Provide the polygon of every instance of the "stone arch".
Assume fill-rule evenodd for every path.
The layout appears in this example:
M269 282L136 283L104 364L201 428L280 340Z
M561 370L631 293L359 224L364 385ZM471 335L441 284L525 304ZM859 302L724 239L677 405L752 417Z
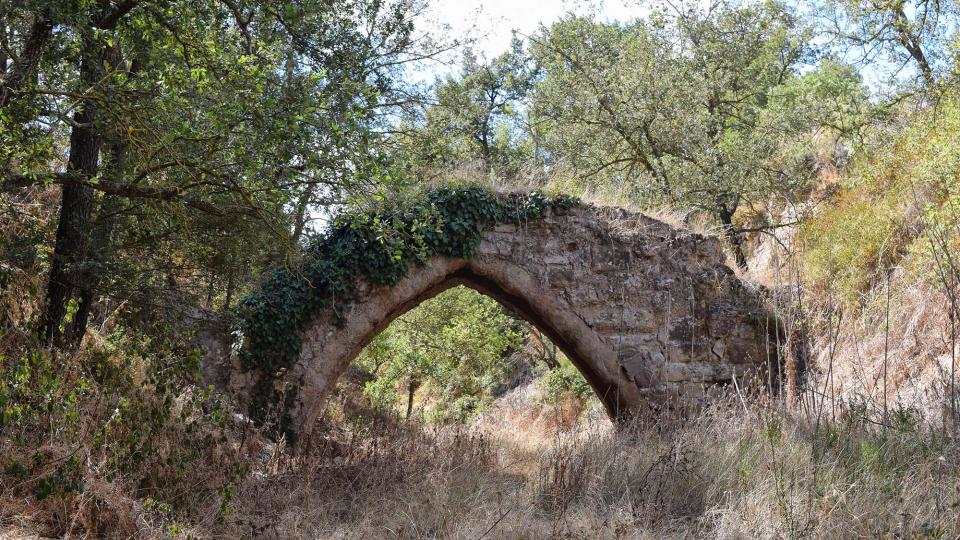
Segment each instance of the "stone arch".
M304 348L300 358L303 397L293 413L300 420L294 427L296 432L305 435L310 433L313 418L318 417L325 395L342 373L370 341L398 317L428 299L454 286L464 285L494 299L541 330L571 359L591 385L611 416L618 416L625 404L636 402L639 396L628 394L634 387L621 381L615 350L606 343L580 318L550 291L538 290L536 278L521 267L481 255L469 260L445 257L432 259L429 265L407 276L396 286L365 291L364 299L351 306L342 326L328 324L322 320L316 322L306 331ZM336 361L322 361L334 357Z
M289 428L297 435L309 435L325 400L341 374L371 340L401 314L450 287L463 284L493 298L534 324L562 349L586 377L612 418L629 417L652 405L676 402L701 402L708 388L769 366L777 354L769 338L772 324L758 291L743 284L726 264L718 238L696 234L628 210L579 204L564 210L547 210L541 218L518 224L500 224L485 232L473 257L433 257L411 270L394 285L383 285L358 277L353 297L342 313L322 309L306 326L298 359L288 370L272 375L242 370L235 361L228 378L235 396L250 399L251 389L270 375L273 388L296 388L286 406Z

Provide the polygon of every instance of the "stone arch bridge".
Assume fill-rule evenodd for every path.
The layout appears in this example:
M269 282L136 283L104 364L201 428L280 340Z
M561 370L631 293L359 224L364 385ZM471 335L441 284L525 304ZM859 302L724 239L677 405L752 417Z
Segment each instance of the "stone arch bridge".
M286 399L287 428L297 435L308 435L339 377L363 348L398 316L445 289L462 284L494 298L538 328L560 347L584 375L613 419L634 415L653 405L675 402L701 402L710 388L769 367L777 359L771 338L772 322L757 291L742 283L726 264L719 239L676 228L650 217L622 209L576 204L566 210L547 210L540 218L523 223L495 225L484 232L472 258L436 256L410 269L394 286L382 285L362 277L356 279L354 299L339 314L328 308L316 312L303 330L300 350L292 366L271 374L243 368L235 354L222 357L217 382L242 400L250 401L258 384L275 389L296 383L298 391Z

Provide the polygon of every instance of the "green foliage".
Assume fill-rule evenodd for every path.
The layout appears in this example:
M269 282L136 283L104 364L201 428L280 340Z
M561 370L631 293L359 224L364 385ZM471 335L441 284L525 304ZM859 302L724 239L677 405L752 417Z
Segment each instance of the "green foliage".
M839 145L859 149L867 126L876 115L876 107L870 103L868 92L858 72L851 66L826 58L809 72L788 79L782 84L770 89L769 101L761 113L757 138L776 148L776 158L789 164L790 170L797 170L805 160L813 159L821 165L844 160L845 156L837 155Z
M495 300L461 286L444 292L398 318L368 346L356 361L361 368L374 375L374 379L365 385L365 392L374 402L388 409L407 406L411 388L431 404L425 415L433 421L466 420L490 400L492 388L502 381L513 366L508 354L522 345L522 337L517 323Z
M771 2L743 6L722 2L709 12L684 3L682 13L664 12L626 24L609 24L572 16L557 23L534 42L533 53L545 74L535 88L533 105L544 145L577 173L589 185L628 191L631 196L648 204L678 204L713 212L723 205L732 215L743 199L754 200L774 180L799 183L804 178L776 173L790 165L777 159L777 146L767 139L768 132L789 129L790 135L799 133L792 123L765 123L764 109L770 105L773 91L793 78L806 55L805 28L785 6Z
M79 429L79 413L77 406L79 400L89 388L89 383L86 378L80 378L67 385L61 372L48 354L38 351L34 351L15 360L0 357L4 367L0 381L0 428L7 433L20 433L23 427L41 422L50 415L65 420L60 428L69 433L76 433Z
M79 465L79 455L73 454L64 463L57 465L53 472L37 480L33 490L33 495L39 502L51 496L63 498L72 493L82 493L84 488Z
M950 64L950 48L956 37L960 6L953 0L876 0L869 2L854 0L829 0L821 6L822 13L828 21L827 30L839 43L863 61L872 63L874 69L896 80L907 65L912 65L917 79L930 86L938 82Z
M53 243L52 234L40 241L56 249L51 265L64 264L70 289L94 289L92 294L69 290L46 303L55 330L63 319L57 311L72 297L97 297L103 293L151 306L174 285L181 294L216 308L231 307L257 274L300 249L316 207L350 200L395 184L382 150L384 111L396 102L397 79L413 48L428 55L428 44L412 37L418 0L307 0L300 2L193 0L157 1L0 0L0 182L3 188L34 199L47 183L68 185L61 208L61 233L72 240ZM39 58L24 76L13 80L14 68L26 68L18 56ZM81 304L75 323L83 327L90 306Z
M524 146L518 124L522 117L522 101L533 85L534 72L520 40L514 39L509 50L487 62L480 59L471 51L465 52L459 77L450 76L439 82L435 91L436 103L425 110L421 118L415 118L410 121L416 129L403 139L401 159L420 169L442 170L457 167L465 163L478 162L484 172L490 172L508 178L516 176L531 153Z
M942 266L950 263L943 259L958 249L957 225L960 221L960 144L955 136L960 128L960 102L955 95L944 95L937 107L910 115L908 127L898 132L889 133L855 164L852 171L838 188L829 206L803 225L800 237L804 247L805 264L817 287L822 290L831 289L847 301L855 302L892 267L901 265L932 283L940 283Z
M478 186L437 188L408 200L382 202L378 207L347 210L335 218L328 232L319 237L294 267L277 269L263 283L258 291L243 300L237 310L239 346L243 368L261 372L260 393L250 414L259 421L263 421L269 407L277 403L270 381L275 374L293 364L301 350L303 329L324 309L333 309L338 315L350 301L356 277L364 277L377 284L394 285L412 268L433 256L471 257L486 230L499 223L517 223L540 218L549 210L564 210L576 204L576 200L566 196L551 197L536 191L526 194L499 195Z
M852 303L859 303L860 296L881 278L885 269L894 265L900 260L907 240L905 235L902 200L893 194L874 196L858 189L839 194L833 204L816 217L804 224L801 239L805 246L804 252L807 269L818 289L824 293L833 292L839 298Z
M545 395L549 402L556 402L565 396L573 396L581 400L586 399L592 395L592 389L580 371L562 354L559 358L559 367L547 371L542 378L542 383Z
M17 479L16 488L40 500L51 497L62 499L84 491L86 478L101 480L168 502L179 511L190 512L194 505L226 497L247 472L247 464L225 438L231 425L222 398L211 389L196 387L200 356L165 340L131 339L121 330L109 336L103 346L75 355L61 355L36 347L32 353L0 359L0 475Z
M452 401L445 401L437 404L437 406L430 410L426 416L426 420L437 423L456 423L465 424L472 420L479 413L489 400L479 396L469 395L464 395L458 397Z
M787 5L777 2L741 3L720 1L706 9L694 2L670 3L671 8L655 9L649 17L624 23L605 23L592 18L567 16L532 41L532 53L543 74L532 91L532 111L537 139L551 162L570 170L585 190L605 192L648 206L669 206L701 212L723 228L740 266L747 264L740 229L768 226L776 217L767 214L747 228L741 209L787 204L806 195L815 182L819 163L830 163L839 144L856 133L869 118L869 103L858 74L853 69L828 60L815 67L810 45L811 28Z

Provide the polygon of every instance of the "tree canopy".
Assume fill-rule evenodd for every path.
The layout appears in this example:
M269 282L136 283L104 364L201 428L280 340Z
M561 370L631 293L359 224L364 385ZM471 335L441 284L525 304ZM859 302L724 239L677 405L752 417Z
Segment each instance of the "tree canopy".
M820 129L855 130L850 112L867 108L857 74L827 61L802 78L800 71L814 60L809 45L810 30L785 5L770 2L744 6L721 3L705 9L684 5L658 11L648 19L624 24L608 24L581 17L567 17L532 40L534 57L545 73L535 88L533 100L537 128L546 151L590 186L619 190L630 199L704 211L716 220L731 241L738 264L746 265L735 215L745 205L762 203L770 197L788 198L811 180L815 172L803 155L794 151ZM844 123L838 124L798 104L796 100L844 103Z
M413 33L413 20L421 7L415 0L310 2L232 1L171 2L98 0L79 2L5 2L1 5L4 48L0 130L4 189L60 184L63 192L42 332L48 340L74 342L81 336L97 290L108 285L121 297L148 284L171 284L188 277L196 288L205 269L212 286L218 280L228 306L240 270L296 249L314 208L349 202L357 193L376 191L392 181L387 164L376 142L383 109L394 98L400 66L410 58L429 53Z

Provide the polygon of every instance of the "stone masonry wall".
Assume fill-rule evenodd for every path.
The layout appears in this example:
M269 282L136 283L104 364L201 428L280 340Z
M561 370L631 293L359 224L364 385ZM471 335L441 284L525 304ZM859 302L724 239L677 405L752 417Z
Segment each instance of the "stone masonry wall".
M367 343L396 317L445 289L462 283L488 294L536 325L564 351L586 376L612 417L635 415L652 405L680 401L701 401L710 386L727 383L767 365L771 357L769 320L757 292L743 284L726 264L719 240L680 229L628 210L583 205L524 224L499 226L486 234L475 257L468 260L438 257L413 270L396 286L388 287L362 282L338 327L331 313L319 313L307 330L298 365L275 381L275 385L297 385L297 402L292 412L301 433L308 434L337 378ZM255 375L233 368L229 384L242 396L255 382Z

